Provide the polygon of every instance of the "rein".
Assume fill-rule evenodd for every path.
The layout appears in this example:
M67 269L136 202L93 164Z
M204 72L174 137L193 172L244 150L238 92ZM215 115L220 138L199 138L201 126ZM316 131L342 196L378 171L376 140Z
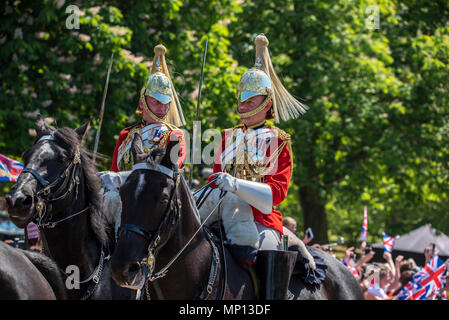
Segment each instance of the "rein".
M148 277L151 282L161 276L153 277L153 275L155 264L155 258L154 253L160 241L162 230L166 226L171 214L174 213L172 220L173 225L179 216L181 204L178 198L177 189L179 182L179 171L174 171L162 165L152 166L147 163L140 163L133 166L132 171L142 169L162 173L175 181L175 186L172 191L170 197L169 204L162 220L155 232L151 232L140 226L132 224L126 224L121 231L128 231L133 232L144 238L150 242L148 249L148 255L142 259L141 263L149 269Z
M47 219L47 212L51 210L51 205L48 203L63 199L72 190L74 185L76 189L75 200L77 199L78 193L78 187L80 183L79 174L81 159L79 148L77 147L72 161L66 169L51 183L41 176L36 170L29 168L24 168L20 174L30 173L44 188L40 190L35 195L38 200L38 202L35 207L39 217L36 221L39 229L51 229L57 226L58 224L68 220L88 211L90 207L88 206L78 212L59 220L51 222L46 221ZM109 256L105 257L104 249L102 244L101 249L100 260L97 266L92 273L87 279L81 281L77 281L77 283L82 284L91 281L93 282L88 288L81 300L86 300L93 294L100 280L104 267L104 261L109 259ZM36 143L46 140L49 141L53 141L56 139L51 135L44 135ZM62 188L68 184L67 190L61 195L53 198L53 194L58 194ZM60 186L57 190L52 192L53 188L60 184ZM63 274L67 273L58 266L58 267ZM50 251L47 245L47 250L51 258ZM43 231L42 235L45 240L45 238ZM49 206L50 210L46 210Z
M60 176L50 183L35 170L30 168L24 168L21 174L29 173L44 187L35 194L38 201L36 205L36 210L38 214L37 224L39 228L53 228L60 223L86 212L89 208L88 206L80 211L60 220L52 222L46 222L49 203L62 199L73 189L73 185L76 188L75 199L77 199L78 193L78 188L80 181L78 172L80 168L81 159L79 150L77 147L73 160ZM52 135L45 135L38 140L37 143L44 140L51 141L55 140ZM55 198L53 194L58 194L62 188L68 184L67 190L61 195ZM54 191L51 190L60 184L60 188Z
M164 217L156 232L152 234L152 233L139 226L128 224L124 225L124 230L132 231L150 241L148 249L148 255L142 259L141 264L147 267L149 272L146 276L151 282L160 278L165 277L171 266L179 257L190 244L200 230L202 230L204 225L215 210L217 209L224 197L224 193L220 198L218 202L184 246L160 271L154 274L155 260L154 252L158 245L160 240L160 232L171 212L175 209L177 209L176 216L179 216L181 204L177 196L177 190L179 182L179 174L177 171L173 171L162 165L155 167L147 163L141 163L133 166L132 170L143 169L163 173L175 181L175 186L172 192L170 202ZM210 282L207 290L210 294L211 287ZM215 253L212 261L216 260ZM176 201L176 205L172 205L174 200ZM207 185L211 185L212 181Z

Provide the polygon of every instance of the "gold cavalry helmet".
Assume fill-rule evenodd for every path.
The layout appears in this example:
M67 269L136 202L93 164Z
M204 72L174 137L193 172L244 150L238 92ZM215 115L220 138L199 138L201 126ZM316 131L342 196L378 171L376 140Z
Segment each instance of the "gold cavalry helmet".
M161 43L154 48L155 57L154 55L151 73L148 77L144 87L141 90L141 99L146 109L153 118L161 122L166 122L177 126L181 126L185 124L185 120L181 106L175 89L171 80L165 59L166 48ZM157 100L163 104L170 104L169 110L166 116L160 118L151 111L146 101L145 96L149 96Z
M279 118L284 121L295 118L303 114L307 111L308 107L297 100L288 92L279 79L273 67L268 49L269 42L264 34L260 34L255 38L256 50L256 62L254 66L243 74L237 86L237 98L240 103L252 97L258 95L268 96L263 103L254 110L244 113L239 113L241 118L248 117L258 113L271 101L273 102L272 109L275 121L279 123Z

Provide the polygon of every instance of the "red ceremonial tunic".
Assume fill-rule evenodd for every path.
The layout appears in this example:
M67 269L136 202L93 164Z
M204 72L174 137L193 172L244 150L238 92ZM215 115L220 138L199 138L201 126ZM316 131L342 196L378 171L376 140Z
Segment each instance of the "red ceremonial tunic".
M276 230L283 234L283 230L282 215L280 211L274 209L274 207L280 204L287 196L292 170L292 163L289 144L290 136L286 133L274 126L266 126L262 128L271 129L274 135L272 145L279 147L278 151L276 147L267 149L265 159L269 159L269 163L275 164L274 168L258 180L269 185L272 191L273 207L271 214L264 214L252 206L251 207L255 221L259 222L265 226ZM222 155L223 150L229 150L229 144L226 149L226 136L234 130L239 129L245 132L245 126L242 125L235 128L225 130L225 134L222 140L221 146L217 151L214 162L213 169L214 173L224 171L225 164L223 164ZM273 153L274 159L269 158ZM279 155L276 157L276 152ZM232 172L227 172L231 174Z
M111 168L110 167L110 171L116 172L120 171L118 164L119 154L119 150L124 142L126 141L130 132L133 136L137 129L141 129L147 127L143 123L140 123L124 129L121 131L114 150ZM168 135L167 139L163 143L163 147L167 147L168 142L175 140L180 141L180 148L178 160L178 167L181 168L185 159L186 153L186 146L184 137L182 131L175 127L170 125L168 130L166 134Z

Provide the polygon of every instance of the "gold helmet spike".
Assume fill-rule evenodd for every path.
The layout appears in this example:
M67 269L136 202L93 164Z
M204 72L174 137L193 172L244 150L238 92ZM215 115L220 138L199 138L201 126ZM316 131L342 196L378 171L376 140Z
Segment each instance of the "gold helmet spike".
M288 92L279 79L272 64L268 48L269 41L264 34L260 34L255 38L256 50L256 61L254 67L243 74L238 85L237 93L239 101L243 101L255 95L268 95L267 99L271 96L273 103L273 109L275 116L275 121L279 123L279 118L284 121L295 118L306 112L308 107L297 100Z
M174 88L166 62L165 58L166 48L161 43L154 48L155 57L154 55L150 77L149 76L145 85L141 91L141 99L146 107L146 103L145 96L150 96L164 104L170 103L170 107L168 113L164 118L160 118L153 114L147 106L147 109L154 118L160 121L163 121L174 125L178 127L185 124L185 120L181 106L175 89Z

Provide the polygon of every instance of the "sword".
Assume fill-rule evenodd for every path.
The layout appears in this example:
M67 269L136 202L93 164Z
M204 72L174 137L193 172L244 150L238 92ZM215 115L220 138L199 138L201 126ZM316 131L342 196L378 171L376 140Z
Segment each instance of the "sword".
M113 60L113 56L114 54L112 53L107 73L103 94L101 106L100 113L99 123L97 131L93 155L93 162L95 165L95 162L98 146L101 128L104 113L105 101L107 93L110 74Z
M197 136L195 134L197 130L197 126L196 125L198 121L199 117L199 112L201 95L202 83L206 58L207 49L208 41L208 37L206 37L205 48L204 48L202 64L200 79L198 96L197 98L197 102L196 115L194 124L193 129L193 139L192 143L191 162L189 180L189 189L191 188L192 182L193 173L194 159L194 152L196 147L195 143L196 141L195 137Z

